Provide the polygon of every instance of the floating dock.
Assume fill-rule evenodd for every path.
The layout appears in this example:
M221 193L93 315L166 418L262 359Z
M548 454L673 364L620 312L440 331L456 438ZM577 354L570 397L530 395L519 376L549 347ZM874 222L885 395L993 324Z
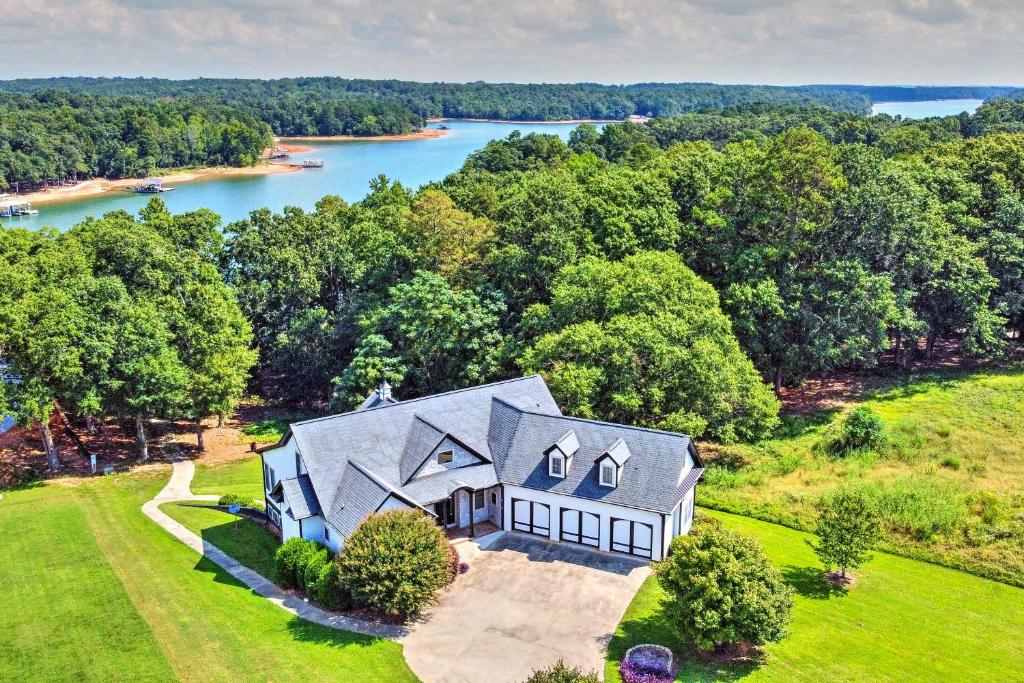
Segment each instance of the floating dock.
M158 178L149 178L134 187L134 191L138 193L161 193L175 189L165 187L162 180Z
M302 168L323 168L325 163L323 159L306 159L302 161Z
M17 200L6 200L0 202L0 217L9 217L33 215L38 214L38 210L34 209L29 201Z

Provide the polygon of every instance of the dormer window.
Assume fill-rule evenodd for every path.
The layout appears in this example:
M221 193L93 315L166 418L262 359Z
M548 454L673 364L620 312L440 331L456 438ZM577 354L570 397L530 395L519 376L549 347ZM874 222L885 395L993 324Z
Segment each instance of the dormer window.
M574 431L570 430L551 446L547 449L546 453L549 461L549 475L555 477L564 479L572 464L572 460L574 455L579 448L579 442Z
M600 485L608 487L616 487L620 481L625 464L631 454L624 441L620 437L594 462L598 465L598 479Z
M565 459L561 452L556 450L551 453L549 457L549 474L554 477L563 478L565 477L565 471L564 469Z
M454 450L451 449L438 452L437 459L438 464L447 464L452 462L454 457Z

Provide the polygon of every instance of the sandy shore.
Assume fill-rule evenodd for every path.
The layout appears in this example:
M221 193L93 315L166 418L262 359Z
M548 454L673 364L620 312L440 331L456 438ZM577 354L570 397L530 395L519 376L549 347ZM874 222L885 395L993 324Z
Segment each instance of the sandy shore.
M447 135L448 131L436 129L425 129L412 133L396 135L370 136L352 136L348 135L326 136L293 136L279 137L278 140L282 142L329 141L407 141L438 138ZM309 151L310 147L294 151ZM280 147L287 147L284 143Z
M96 178L79 183L73 186L55 187L30 193L21 194L11 197L37 204L44 204L75 200L100 195L110 191L128 191L140 182L140 178L131 178L111 180L103 178ZM167 186L186 182L210 179L216 177L262 175L293 172L301 170L301 166L284 164L264 164L251 167L214 167L183 171L156 177L160 178Z

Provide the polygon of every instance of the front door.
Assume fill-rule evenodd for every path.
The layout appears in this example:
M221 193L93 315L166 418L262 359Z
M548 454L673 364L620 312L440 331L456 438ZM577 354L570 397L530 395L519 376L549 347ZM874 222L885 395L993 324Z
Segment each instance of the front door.
M448 528L454 526L456 521L455 512L455 504L454 495L446 499L438 502L434 504L435 512L437 516L438 524L444 528Z

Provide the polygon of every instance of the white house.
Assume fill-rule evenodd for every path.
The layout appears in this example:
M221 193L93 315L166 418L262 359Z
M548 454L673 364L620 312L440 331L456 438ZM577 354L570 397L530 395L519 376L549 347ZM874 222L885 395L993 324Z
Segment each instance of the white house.
M336 551L366 515L391 508L419 508L445 527L465 529L471 536L482 530L506 529L580 545L657 560L663 558L673 537L688 532L692 522L695 486L704 470L691 438L682 434L562 416L542 378L531 376L405 401L396 400L385 382L356 411L292 424L278 444L261 449L268 516L286 539L296 536L321 541Z

